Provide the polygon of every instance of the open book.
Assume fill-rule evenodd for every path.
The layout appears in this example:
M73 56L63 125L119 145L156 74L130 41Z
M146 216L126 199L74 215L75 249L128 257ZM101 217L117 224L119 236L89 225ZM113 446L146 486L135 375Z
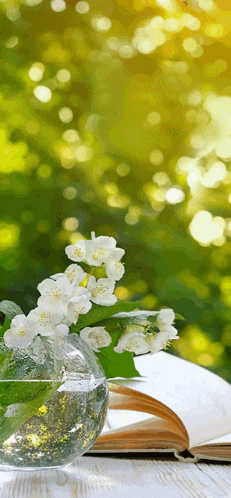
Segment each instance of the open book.
M155 355L148 354L134 358L136 368L143 377L138 377L131 379L117 378L109 382L109 409L107 419L102 433L88 453L143 452L173 452L178 459L184 461L197 461L202 458L231 461L231 385L223 379L202 367L164 352L160 352Z

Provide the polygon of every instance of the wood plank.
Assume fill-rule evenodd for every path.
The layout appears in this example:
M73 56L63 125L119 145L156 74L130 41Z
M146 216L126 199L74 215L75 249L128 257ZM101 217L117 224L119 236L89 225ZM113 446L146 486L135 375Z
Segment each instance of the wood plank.
M199 464L178 462L173 458L158 454L153 457L125 458L120 456L106 457L83 456L70 466L63 468L43 471L17 472L0 471L0 496L4 498L106 498L127 498L128 494L138 498L165 498L169 496L173 498L218 498L231 497L231 464L199 462Z

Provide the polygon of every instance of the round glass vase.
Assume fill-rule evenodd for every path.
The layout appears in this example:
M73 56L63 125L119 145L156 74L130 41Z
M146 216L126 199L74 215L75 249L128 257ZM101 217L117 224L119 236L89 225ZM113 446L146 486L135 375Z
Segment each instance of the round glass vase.
M64 337L36 337L28 350L10 349L5 346L4 341L0 339L0 469L4 470L21 469L19 470L41 469L66 465L72 463L76 457L83 455L94 443L102 430L106 416L108 404L108 389L105 374L92 349L77 334L70 334Z

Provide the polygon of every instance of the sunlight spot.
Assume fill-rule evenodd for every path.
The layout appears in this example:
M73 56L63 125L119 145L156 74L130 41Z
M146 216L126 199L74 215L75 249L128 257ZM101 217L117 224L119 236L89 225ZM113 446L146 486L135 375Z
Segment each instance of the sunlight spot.
M42 102L42 103L46 103L50 101L52 97L52 93L50 89L48 87L41 85L39 85L35 87L33 92L36 98Z
M39 63L34 63L31 67L28 74L29 74L29 76L32 81L39 81L43 78L43 74L45 69L44 65L42 63L38 62Z
M166 199L169 204L175 204L183 202L185 198L185 195L183 191L178 188L172 187L166 193Z
M111 28L112 24L111 20L109 18L97 15L92 18L91 23L93 28L100 32L105 32L109 30Z
M194 239L198 241L201 245L205 246L209 246L212 242L219 238L223 236L225 225L225 220L220 217L212 217L211 213L207 211L199 211L194 217L189 226L190 233Z
M83 14L87 13L88 12L90 8L89 4L85 1L80 1L75 5L75 9L78 13Z
M69 81L71 77L71 75L69 71L65 69L62 69L58 71L56 77L57 75L57 78L61 83L65 83Z
M73 118L73 114L72 110L68 107L64 107L59 110L59 117L62 122L67 123L71 122Z
M61 12L65 10L66 8L66 4L64 0L52 0L50 4L53 11L57 12Z
M161 151L157 149L158 150L154 150L150 153L149 158L150 162L155 165L160 165L162 163L163 159L163 155Z

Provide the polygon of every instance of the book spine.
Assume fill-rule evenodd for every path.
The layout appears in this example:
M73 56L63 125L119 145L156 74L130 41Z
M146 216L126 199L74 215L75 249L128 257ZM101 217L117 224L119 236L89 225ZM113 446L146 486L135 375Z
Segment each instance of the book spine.
M193 455L190 451L186 449L186 450L179 452L181 451L175 450L174 453L175 456L179 461L184 462L193 463L197 463L200 459L197 455Z

